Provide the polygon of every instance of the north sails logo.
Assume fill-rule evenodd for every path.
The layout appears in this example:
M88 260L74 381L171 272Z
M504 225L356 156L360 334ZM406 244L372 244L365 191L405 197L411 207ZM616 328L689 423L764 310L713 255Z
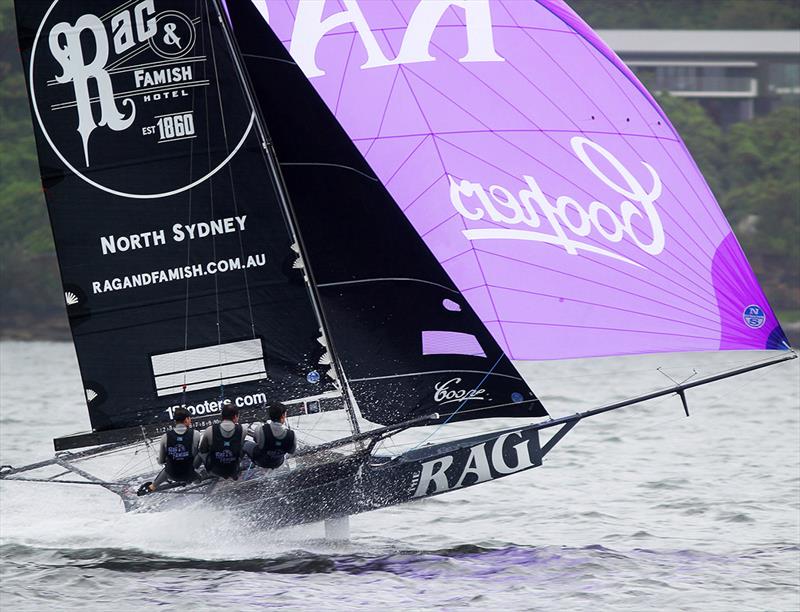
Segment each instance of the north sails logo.
M434 387L434 400L437 404L442 405L451 403L473 401L483 401L488 399L485 395L487 389L481 388L468 390L451 388L451 385L457 385L462 382L462 378L453 378L446 381L436 383Z
M743 315L743 319L747 326L754 329L759 329L766 323L766 313L759 305L751 304L744 309Z
M96 188L118 196L141 199L166 197L196 186L223 168L243 145L255 119L251 112L225 115L216 107L196 104L197 93L210 86L216 86L214 69L206 65L210 58L196 51L226 44L215 20L203 26L204 14L161 9L159 0L97 0L91 3L92 13L79 14L67 0L54 0L45 13L34 37L29 68L29 80L34 116L43 137L68 170ZM212 150L208 166L172 175L160 175L154 182L154 167L147 167L147 161L170 156L175 160L207 148ZM86 170L111 161L132 171L87 174ZM224 149L208 139L222 131L222 121L227 134L233 137ZM186 10L198 10L205 3L185 3ZM216 62L226 62L230 54L221 49ZM200 35L206 37L202 46L196 44ZM205 124L205 134L194 128ZM141 177L130 174L140 167ZM64 128L74 124L75 132Z

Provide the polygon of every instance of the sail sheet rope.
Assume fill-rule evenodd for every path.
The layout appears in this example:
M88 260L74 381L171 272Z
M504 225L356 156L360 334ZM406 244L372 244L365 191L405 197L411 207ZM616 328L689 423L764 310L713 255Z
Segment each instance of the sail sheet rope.
M214 293L216 313L216 328L218 348L218 363L223 364L223 354L220 315L219 290L219 281L217 275L214 275ZM216 59L211 26L210 12L206 3L205 8L206 23L208 32L208 40L212 57L212 63L216 64ZM214 193L214 182L213 177L209 177L208 184L211 218L215 218ZM205 119L207 141L211 142L209 113L205 112ZM220 399L224 398L223 370L220 364L219 374L220 388ZM217 260L216 237L212 235L211 240L213 259ZM207 148L208 166L212 168L211 147ZM222 126L226 121L222 107L220 106ZM204 93L206 108L209 106L207 93ZM203 40L203 51L205 54L205 40ZM219 92L219 84L217 80L216 87Z

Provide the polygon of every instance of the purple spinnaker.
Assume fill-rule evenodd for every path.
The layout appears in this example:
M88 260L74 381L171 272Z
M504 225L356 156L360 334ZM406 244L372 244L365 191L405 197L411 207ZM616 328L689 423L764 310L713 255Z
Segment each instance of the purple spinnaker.
M785 336L718 204L681 139L651 95L609 47L566 4L558 0L512 1L341 1L253 0L424 240L507 354L514 359L556 359L655 352L787 348Z

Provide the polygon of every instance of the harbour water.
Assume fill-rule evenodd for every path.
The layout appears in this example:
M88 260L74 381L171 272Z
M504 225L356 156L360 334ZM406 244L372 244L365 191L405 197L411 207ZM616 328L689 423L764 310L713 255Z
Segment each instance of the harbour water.
M326 543L318 525L275 532L213 509L125 515L116 496L93 487L0 482L0 607L4 610L138 610L156 607L194 610L272 608L299 610L401 610L470 608L484 610L800 610L800 373L797 360L691 391L688 395L692 418L686 419L678 398L671 397L586 420L564 439L540 468L428 500L353 517L349 543ZM51 438L85 429L88 425L73 348L70 344L0 342L0 463L20 465L52 456ZM702 375L764 359L757 353L665 356L522 366L523 371L555 417L666 385L691 375L693 366Z

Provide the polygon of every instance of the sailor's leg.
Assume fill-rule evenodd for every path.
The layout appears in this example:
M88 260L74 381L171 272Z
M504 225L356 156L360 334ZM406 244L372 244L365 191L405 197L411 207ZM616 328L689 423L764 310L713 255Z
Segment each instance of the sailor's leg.
M248 456L248 457L252 459L256 448L256 443L250 440L246 440L243 446L244 454Z
M334 518L324 520L325 530L325 539L333 541L345 541L350 539L350 531L349 516Z
M164 483L168 480L168 476L165 467L158 475L153 482L151 486L151 490L157 490L160 485Z
M159 485L163 484L167 479L166 469L164 467L153 482L145 482L139 487L137 491L137 495L140 496L156 491Z
M284 457L272 457L266 461L262 461L260 465L263 467L271 470L275 470L281 467L284 463Z

